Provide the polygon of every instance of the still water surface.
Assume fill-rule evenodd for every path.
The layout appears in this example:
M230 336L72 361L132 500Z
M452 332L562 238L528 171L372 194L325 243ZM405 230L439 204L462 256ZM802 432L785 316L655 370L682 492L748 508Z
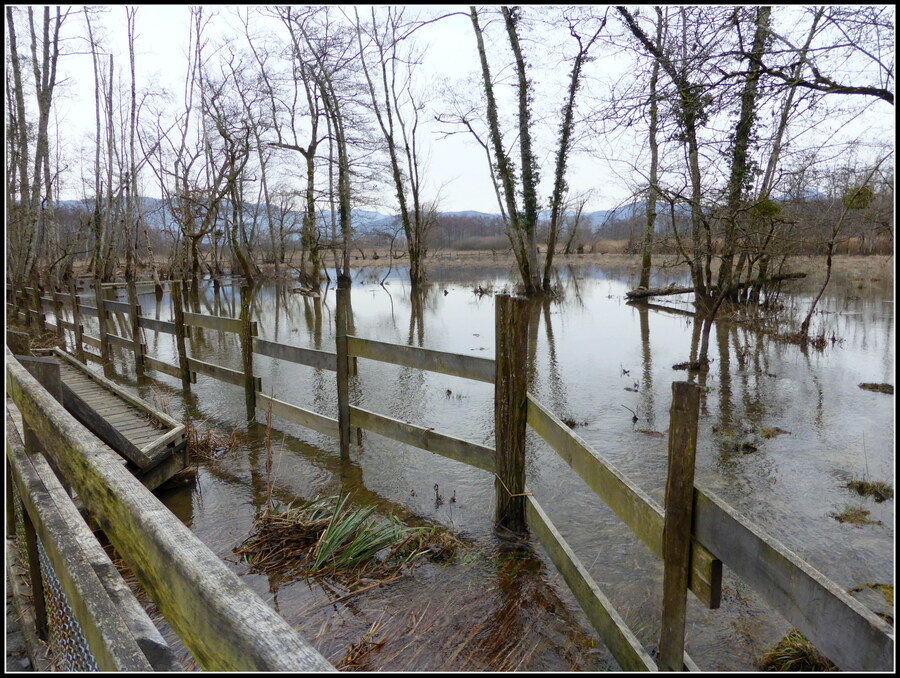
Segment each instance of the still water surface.
M453 565L422 565L413 576L335 604L347 592L332 582L268 579L230 557L232 568L335 664L377 623L372 638L384 644L364 657L361 667L371 670L604 670L616 666L539 546L524 554L503 544L492 532L493 477L482 471L366 432L347 463L340 462L337 441L275 417L276 493L282 501L350 490L354 500L410 521L441 523L472 542ZM858 281L849 277L833 280L816 320L837 340L818 353L756 333L737 323L718 323L710 337L711 370L699 380L704 387L696 464L696 484L710 490L843 588L893 581L894 501L878 504L850 493L845 484L856 477L893 482L894 397L858 389L859 382L895 382L892 279ZM529 352L531 391L560 418L574 421L576 433L658 502L663 504L671 383L688 377L671 366L689 359L694 321L687 315L628 306L623 293L637 283L633 271L584 267L561 270L562 300L532 305ZM659 630L662 566L544 442L529 432L527 482L549 516L646 647L656 646ZM249 440L239 455L200 467L196 484L161 494L164 502L223 559L250 534L254 516L264 502L264 430L246 425L243 390L200 375L191 395L183 399L177 380L158 374L158 381L135 388L145 398L165 404L176 417L191 414L227 431L237 427ZM380 285L384 272L358 272L352 287L352 334L365 338L492 359L494 343L494 297L473 294L474 287L511 288L508 269L432 270L433 285L416 297L396 272ZM492 447L492 385L360 359L351 387L351 404ZM707 611L690 595L686 650L704 671L754 669L759 656L791 627L726 568L721 609ZM270 284L256 290L252 309L262 339L333 352L335 291L315 301ZM253 366L266 394L334 417L338 409L334 373L256 355ZM193 357L240 370L238 337L204 329L188 348ZM237 317L240 306L236 287L200 291L199 311ZM177 364L173 337L150 332L145 337L152 355ZM878 525L840 524L830 515L848 505L864 506ZM168 296L158 303L152 294L140 297L144 313L169 320ZM796 283L784 301L799 312L806 310L812 291ZM767 439L762 428L787 431Z

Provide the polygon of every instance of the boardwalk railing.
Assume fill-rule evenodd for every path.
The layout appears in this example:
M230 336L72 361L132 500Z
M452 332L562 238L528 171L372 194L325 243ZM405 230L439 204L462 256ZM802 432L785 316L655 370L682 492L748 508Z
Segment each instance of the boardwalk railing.
M354 426L476 467L495 475L498 500L497 524L524 518L570 587L595 629L623 668L639 670L697 670L696 665L683 650L685 594L688 589L709 609L719 608L723 564L749 584L834 663L844 670L892 670L894 639L890 625L706 489L693 484L693 453L699 409L691 384L674 382L669 445L669 476L664 509L518 384L509 385L509 373L526 374L521 343L525 315L509 309L522 302L497 294L496 357L491 360L375 341L346 334L346 325L338 324L338 349L335 353L307 349L259 339L250 321L185 313L171 322L138 320L141 327L183 336L187 324L238 334L245 351L337 373L339 393L347 389L348 362L359 358L390 363L494 384L496 407L502 407L495 449L348 404L333 418L263 394L260 380L252 378L252 360L245 362L245 373L212 366L187 356L185 345L179 345L179 360L191 370L254 391L255 408L264 409L271 404L273 414L339 440ZM526 423L546 441L664 565L664 612L659 667L642 647L525 485L524 466L521 461ZM28 290L11 290L18 310L31 323L41 322L41 315L28 308L35 298L45 305L54 301ZM144 357L146 366L184 379L184 369ZM120 338L120 346L134 350L138 343ZM58 324L74 333L71 322ZM123 303L113 310L130 312ZM499 357L509 364L501 370ZM84 336L89 346L96 338Z
M20 413L26 433L25 445L18 439L14 425L7 435L7 463L27 524L33 525L76 618L98 669L140 671L156 668L172 670L174 665L152 666L143 651L143 637L135 636L118 600L109 601L102 582L109 577L110 562L104 574L93 570L103 564L86 526L72 518L78 514L71 502L55 508L66 495L44 460L63 476L116 549L127 562L175 632L203 669L229 671L318 671L335 669L249 588L120 463L117 456L71 416L7 349L6 354L6 391ZM26 533L30 563L35 564L37 553ZM31 584L40 587L40 570L31 567ZM75 527L68 530L59 516L63 511Z

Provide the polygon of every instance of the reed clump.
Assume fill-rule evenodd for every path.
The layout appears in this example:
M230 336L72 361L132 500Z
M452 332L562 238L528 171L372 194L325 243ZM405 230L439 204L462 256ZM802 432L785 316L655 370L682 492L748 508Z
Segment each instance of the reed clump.
M187 440L187 449L191 460L212 461L217 461L233 453L245 444L236 428L227 436L189 418L184 421Z
M760 667L766 671L838 671L837 667L817 650L814 645L795 629L792 629L774 648L762 657Z
M437 563L453 559L462 542L447 531L436 527L408 527L392 516L385 519L375 515L373 507L352 508L348 504L348 494L318 498L296 505L273 502L264 509L256 521L254 533L235 549L235 554L243 558L254 571L299 576L327 575L354 584L364 577L390 581L426 559Z
M890 484L886 482L880 481L852 480L847 485L848 488L855 491L862 496L869 496L873 497L877 504L887 500L893 498L893 490Z
M868 518L871 512L861 507L846 506L840 513L830 513L831 516L841 523L850 523L856 525L880 525L883 523Z

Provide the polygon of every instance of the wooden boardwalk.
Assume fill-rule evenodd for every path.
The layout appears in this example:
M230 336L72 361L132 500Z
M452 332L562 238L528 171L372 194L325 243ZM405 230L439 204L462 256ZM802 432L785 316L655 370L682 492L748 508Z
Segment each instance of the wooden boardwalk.
M51 355L59 361L64 405L67 410L121 456L129 468L148 489L154 489L187 466L186 434L184 425L154 409L146 402L129 394L60 350L55 349Z

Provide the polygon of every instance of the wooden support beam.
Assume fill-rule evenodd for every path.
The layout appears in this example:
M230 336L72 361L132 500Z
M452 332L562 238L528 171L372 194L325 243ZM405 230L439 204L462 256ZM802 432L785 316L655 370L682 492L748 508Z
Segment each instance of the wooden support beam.
M496 453L495 500L495 525L516 533L526 532L525 499L525 451L527 416L527 392L528 300L504 295L495 295L495 447Z
M65 345L65 335L63 327L64 318L63 315L63 306L61 296L58 291L54 290L52 293L55 321L55 325L57 337L58 340Z
M132 279L127 286L129 310L129 317L132 340L134 348L134 356L136 376L140 380L144 375L144 355L145 351L141 341L141 335L139 319L140 311L135 283Z
M240 318L241 333L240 331L242 363L244 378L245 400L248 422L252 423L256 422L256 401L257 383L253 375L253 334L255 334L255 323L251 323L251 303L252 291L250 287L242 286L240 290L241 307Z
M95 302L97 306L97 315L99 326L99 337L100 343L101 359L104 365L109 364L110 360L110 346L108 338L108 330L107 326L108 320L108 316L105 307L105 301L103 297L103 289L99 279L96 279L94 284L95 298Z
M184 313L182 302L182 288L181 284L173 281L170 285L174 316L175 333L179 362L180 375L184 392L190 392L191 376L191 372L188 363L188 358L186 350Z
M348 348L348 319L350 300L350 290L349 283L339 279L336 295L336 333L335 337L336 345L336 372L338 403L338 416L340 439L340 454L342 459L349 459L349 452L351 436L350 410L349 399L349 376L350 370Z
M686 604L690 570L692 505L693 501L693 485L700 399L700 387L690 382L673 382L672 387L673 398L670 415L667 480L665 498L665 523L663 533L663 555L664 569L662 619L659 647L659 666L662 671L683 671Z

